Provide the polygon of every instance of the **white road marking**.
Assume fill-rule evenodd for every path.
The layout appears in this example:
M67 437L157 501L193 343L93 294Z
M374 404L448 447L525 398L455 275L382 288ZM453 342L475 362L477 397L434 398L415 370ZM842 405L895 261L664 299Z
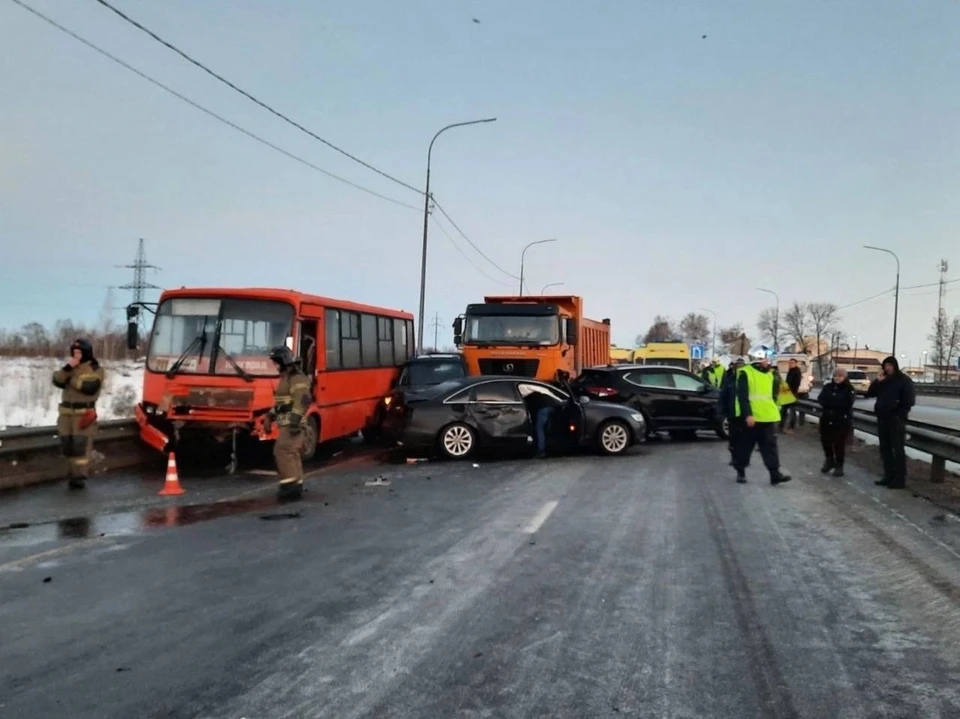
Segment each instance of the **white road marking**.
M524 530L525 533L530 534L536 533L550 516L559 504L559 501L550 501L545 504L532 519Z

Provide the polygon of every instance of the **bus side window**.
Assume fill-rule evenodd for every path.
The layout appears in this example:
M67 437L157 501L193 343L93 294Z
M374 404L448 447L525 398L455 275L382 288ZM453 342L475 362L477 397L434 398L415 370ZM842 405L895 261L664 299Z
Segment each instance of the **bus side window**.
M324 369L328 370L341 368L340 319L340 314L338 310L328 308L324 310L325 318L326 360Z

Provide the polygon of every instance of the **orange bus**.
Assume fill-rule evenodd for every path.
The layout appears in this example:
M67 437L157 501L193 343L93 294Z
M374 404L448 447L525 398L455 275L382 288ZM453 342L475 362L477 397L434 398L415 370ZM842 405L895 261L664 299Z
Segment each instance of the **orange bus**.
M403 364L414 355L413 317L411 313L280 289L183 288L164 291L154 309L155 318L147 347L142 400L135 409L143 441L160 451L215 444L230 450L230 472L237 468L238 453L245 446L277 438L276 426L269 435L263 431L263 419L272 406L278 372L267 356L272 347L287 344L313 383L313 403L308 411L306 458L313 456L319 443L352 435L372 425L378 403L388 393ZM138 305L128 307L128 346L136 350Z

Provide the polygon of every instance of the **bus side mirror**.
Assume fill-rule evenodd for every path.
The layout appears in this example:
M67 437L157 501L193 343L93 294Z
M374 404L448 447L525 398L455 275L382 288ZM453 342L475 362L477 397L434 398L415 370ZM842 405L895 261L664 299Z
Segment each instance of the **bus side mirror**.
M578 327L575 318L565 318L565 332L567 343L571 345L576 345L578 341Z
M129 306L125 309L128 322L127 329L127 348L132 351L137 349L139 338L139 329L136 320L139 314L139 308L134 306Z
M137 323L134 321L129 321L127 327L127 348L133 352L137 349L139 337L139 329Z
M453 321L454 339L454 344L458 346L462 344L463 326L463 317L458 317Z

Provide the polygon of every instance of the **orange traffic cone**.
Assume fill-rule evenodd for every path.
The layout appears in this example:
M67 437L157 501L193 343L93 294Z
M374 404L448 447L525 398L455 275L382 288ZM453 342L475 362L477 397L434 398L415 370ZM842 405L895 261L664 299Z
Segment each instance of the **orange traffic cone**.
M179 481L174 451L171 451L168 458L166 477L164 487L158 494L161 496L171 496L184 494L185 491L180 484Z

